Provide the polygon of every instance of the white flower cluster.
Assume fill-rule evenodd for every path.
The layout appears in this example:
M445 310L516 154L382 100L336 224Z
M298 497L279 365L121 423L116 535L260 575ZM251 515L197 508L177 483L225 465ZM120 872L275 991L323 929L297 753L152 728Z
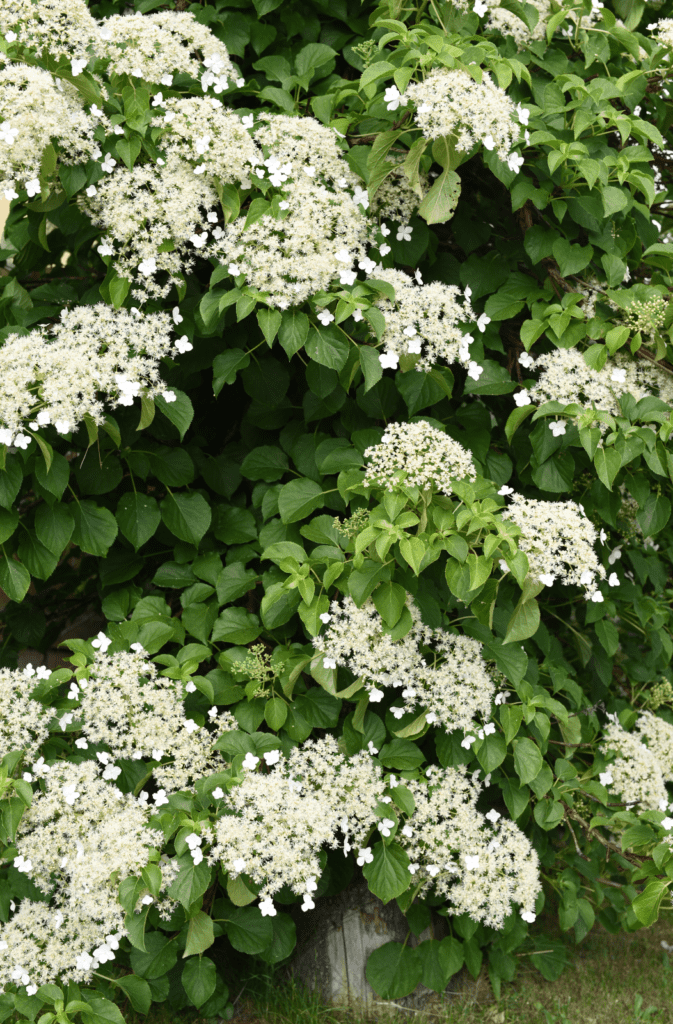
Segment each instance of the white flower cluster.
M83 207L94 223L104 229L106 235L98 249L100 254L113 256L117 275L135 283L133 295L140 300L166 297L173 285L181 284L181 275L192 268L195 254L209 236L205 233L211 225L207 219L218 203L217 194L210 179L197 176L188 162L172 154L163 166L148 164L119 169L108 179L98 183L95 192L80 200ZM155 275L163 271L168 274L168 280L161 286L155 279ZM163 245L171 251L159 251Z
M220 91L226 87L228 80L236 81L240 74L231 63L227 49L208 28L196 20L193 13L187 12L166 11L147 15L139 13L113 15L102 22L95 45L96 56L109 61L108 71L114 74L126 74L154 84L171 86L174 73L182 73L201 80L204 91L212 84ZM195 53L201 53L201 61L196 58Z
M41 53L46 50L51 56L87 63L90 57L88 49L97 32L97 26L84 0L14 0L2 0L0 7L0 33L10 42L16 42L19 46L28 47Z
M640 733L643 738L653 739L654 749L650 749L635 735L622 728L615 714L605 727L600 747L601 752L608 756L617 756L609 765L609 779L604 780L615 792L620 794L627 805L636 806L643 810L658 810L662 804L668 805L668 797L661 763L657 755L659 745L656 734L648 721ZM670 751L668 757L670 767Z
M377 303L384 315L386 326L382 339L385 346L385 355L379 357L384 364L396 369L400 356L406 354L421 355L415 369L428 372L440 361L470 363L469 346L473 340L471 336L462 333L460 323L476 322L476 318L466 293L461 304L458 300L462 293L458 287L437 282L419 285L409 275L394 269L381 269L376 271L376 279L392 285L395 291L395 302L383 296Z
M457 151L467 151L480 142L487 150L494 150L502 161L508 160L512 147L520 140L521 126L515 119L517 109L504 90L494 84L488 72L482 71L482 81L478 84L465 70L434 68L423 82L409 85L404 96L416 105L415 120L426 138L433 139L455 135Z
M604 567L600 563L594 549L598 534L580 505L572 501L550 502L530 499L515 493L510 505L502 514L504 519L512 522L521 529L521 535L515 542L528 558L530 578L551 587L558 577L563 584L583 586L594 602L600 602L604 599L597 587L597 578L604 579L606 575Z
M415 810L406 827L398 832L397 838L411 859L410 870L422 885L418 894L422 896L431 890L447 899L453 914L467 913L471 919L496 929L502 928L514 905L519 905L521 916L527 921L535 921L535 900L541 889L538 856L530 842L517 826L493 810L484 815L475 807L483 788L475 776L468 777L465 766L442 768L434 766L427 770L428 783L413 780L405 783L415 799Z
M242 783L231 790L224 799L225 813L216 824L216 844L208 856L211 865L219 861L232 878L244 873L262 887L260 896L262 913L274 916L272 895L285 885L304 897L304 910L312 909L316 880L321 873L319 855L323 847L338 848L342 843L346 853L353 847L362 847L370 830L377 822L376 804L385 791L381 769L366 752L350 758L341 753L335 737L328 735L318 740L308 740L300 747L295 747L288 758L278 755L270 771L254 771L258 759L250 756L249 770Z
M153 768L153 777L166 794L187 788L196 779L225 768L225 762L219 753L212 751L213 743L221 732L235 727L234 719L227 711L209 717L215 731L199 726L185 715L183 682L158 676L156 666L139 654L122 652L111 655L98 652L94 662L76 683L71 684L72 696L79 701L77 713L82 722L82 733L88 743L107 745L110 751L105 761L118 758L169 760Z
M452 480L477 479L471 455L456 441L426 421L420 420L412 423L388 423L380 444L365 449L364 456L369 462L363 482L364 486L381 486L392 492L395 487L417 487L423 490L434 488L447 496L453 493Z
M474 639L440 629L434 630L424 625L417 607L409 595L406 602L414 625L401 640L393 640L384 630L383 622L371 598L359 609L348 595L341 605L336 601L331 603L328 630L313 640L314 647L323 654L323 664L327 667L343 666L364 680L370 701L377 702L383 698L386 687L400 690L401 702L390 709L397 719L420 706L426 711L426 721L438 724L448 731L457 729L468 730L474 727L474 716L489 717L495 688L482 656L482 645ZM433 665L428 665L420 646L434 648Z
M0 669L0 761L8 752L21 750L25 751L27 757L34 756L48 735L48 719L45 718L43 705L29 696L31 685L29 681L34 671L30 665L30 672L5 668ZM50 676L49 670L40 670L39 679Z
M547 24L553 12L550 0L529 0L538 13L537 23L532 30L516 15L499 4L501 0L458 0L456 6L465 11L472 10L481 17L488 16L486 30L498 31L504 36L512 36L516 43L518 49L523 49L528 43L545 39ZM567 12L566 18L574 24L579 21L582 28L591 28L600 17L603 4L600 0L592 0L591 13L578 15L575 10ZM571 29L558 27L561 35L569 35Z
M100 111L95 115L84 111L84 103L78 91L67 82L62 82L60 90L51 75L40 68L22 64L6 63L0 70L0 188L9 200L19 197L17 190L26 188L31 197L40 193L40 167L44 150L52 138L58 141L59 159L65 164L84 162L101 153L94 137L94 130L98 123L110 128L107 117Z
M165 113L154 118L151 126L163 129L160 144L169 156L174 155L193 164L193 174L202 175L209 179L215 176L221 184L238 183L249 178L253 167L260 163L261 152L248 133L237 114L223 106L221 101L196 97L167 99L161 103Z
M656 23L655 32L656 32L655 41L660 45L673 49L673 19L669 18L665 18L660 20Z
M159 375L159 360L174 351L168 314L161 312L145 316L99 303L62 312L60 322L53 327L37 329L26 335L9 334L0 350L0 443L11 444L27 419L30 430L52 423L60 434L71 432L87 415L100 425L106 414L101 392L112 406L131 405L140 392L152 398L164 390ZM23 448L29 439L20 434L15 441Z
M8 922L0 927L0 983L25 985L32 996L39 985L55 981L88 982L99 965L113 959L124 931L124 912L116 896L119 882L146 867L154 848L163 844L163 834L146 827L151 814L130 794L124 794L100 778L94 761L79 763L57 762L46 775L44 792L36 792L18 827L16 845L19 854L14 863L51 899L49 904L24 899ZM162 863L162 889L168 887L177 872L170 861Z
M394 157L389 156L386 161L396 165L393 170L384 181L377 192L371 206L372 213L382 218L387 218L400 224L407 225L417 210L422 200L412 188L407 177L404 173L401 165ZM430 183L427 175L421 172L420 177L421 190L424 194L428 190ZM381 275L377 274L377 279L381 279Z
M630 393L638 400L648 395L654 395L673 405L673 378L655 365L618 354L601 369L597 370L589 367L578 348L556 349L539 357L535 363L535 368L542 370L539 379L526 393L531 400L540 404L553 400L564 404L577 403L587 409L595 408L615 415L620 415L619 398L624 392Z
M343 282L353 284L357 275L353 265L366 259L365 246L371 234L371 226L358 204L366 200L367 192L360 187L335 142L333 133L314 119L266 115L265 122L254 134L266 157L254 168L249 185L264 178L274 187L265 194L278 205L246 225L245 213L225 227L223 233L204 250L204 255L217 258L233 276L243 275L249 285L267 294L269 303L281 309L301 303L309 296L327 288L338 274Z
M659 764L664 782L673 782L673 726L662 718L649 711L644 711L638 718L635 725L635 730Z

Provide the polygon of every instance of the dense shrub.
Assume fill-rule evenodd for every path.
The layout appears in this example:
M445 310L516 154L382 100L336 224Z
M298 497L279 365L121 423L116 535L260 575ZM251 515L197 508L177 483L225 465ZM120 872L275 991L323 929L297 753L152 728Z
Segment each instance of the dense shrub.
M653 922L673 878L671 624L673 368L669 221L672 26L666 5L500 1L359 4L350 0L228 0L176 10L155 0L139 0L134 14L111 0L5 0L0 9L0 184L10 204L0 281L0 584L5 592L1 675L0 1016L119 1021L124 999L144 1014L153 1002L196 1007L204 1018L230 1013L228 982L247 957L281 965L295 948L294 903L307 913L361 872L384 903L395 899L418 935L434 909L448 918L449 938L412 948L389 942L370 959L367 976L382 998L400 998L421 982L440 992L464 963L475 977L485 962L496 994L526 953L547 978L563 970L564 945L540 933L543 907L580 943L597 921L612 932ZM108 623L93 640L68 640L71 667L55 667L53 648L65 627L92 610Z

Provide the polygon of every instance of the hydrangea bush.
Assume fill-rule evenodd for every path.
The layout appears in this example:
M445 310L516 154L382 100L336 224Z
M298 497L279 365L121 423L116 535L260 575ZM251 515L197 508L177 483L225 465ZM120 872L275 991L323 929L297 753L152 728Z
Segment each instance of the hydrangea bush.
M270 0L209 4L67 0L7 0L0 6L0 188L11 205L0 257L0 585L5 594L0 680L0 1017L123 1024L122 1005L146 1014L153 1002L196 1007L203 1018L233 1013L228 985L254 956L271 966L291 962L298 920L362 875L373 893L406 913L412 941L385 944L370 957L366 976L382 999L403 998L421 984L440 992L458 970L487 971L496 995L526 961L552 979L564 969L565 945L544 933L553 917L579 944L594 926L630 931L654 922L673 879L672 485L673 481L673 286L671 106L673 11L669 0L535 1ZM96 637L55 644L85 611L105 623ZM417 942L434 913L446 918L447 938Z

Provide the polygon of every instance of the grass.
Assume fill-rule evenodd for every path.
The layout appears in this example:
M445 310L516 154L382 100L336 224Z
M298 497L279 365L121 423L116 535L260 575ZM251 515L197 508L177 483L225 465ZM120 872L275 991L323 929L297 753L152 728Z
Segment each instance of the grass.
M237 1000L233 1024L378 1024L491 1024L639 1024L673 1024L673 963L661 945L662 939L673 944L673 925L664 920L652 927L627 935L612 935L596 930L578 947L571 946L571 965L556 982L548 982L531 966L523 965L514 983L504 987L500 1002L495 1002L485 970L476 981L455 977L451 983L452 991L460 990L460 994L439 999L420 1012L380 1001L367 1016L324 1005L319 998L292 984L271 978L253 978Z

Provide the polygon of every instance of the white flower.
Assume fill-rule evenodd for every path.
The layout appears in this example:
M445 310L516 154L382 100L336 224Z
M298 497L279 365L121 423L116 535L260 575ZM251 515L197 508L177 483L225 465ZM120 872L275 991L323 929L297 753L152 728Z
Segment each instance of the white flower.
M252 128L254 123L254 117L255 116L252 114L241 116L241 122L243 126L247 129Z
M468 376L476 381L477 381L482 373L484 368L474 361L470 361L468 368Z
M247 770L254 770L257 766L260 759L254 755L249 751L245 756L245 757L242 763L242 767Z
M17 33L16 33L12 31L7 31L5 34L5 38L9 43L16 41L17 37Z
M476 742L477 737L473 735L467 735L461 742L461 746L465 749L469 749L474 741Z
M6 189L5 188L4 193L5 199L10 202L15 199L19 199L19 193L14 190L16 189L10 187Z
M555 574L550 573L546 573L539 576L539 581L545 585L551 587L554 582L556 577Z
M277 763L280 759L281 755L281 750L276 749L269 751L265 752L263 755L265 762L269 767Z
M358 267L363 270L367 274L373 273L376 268L376 262L369 257L363 257L358 263Z
M621 559L622 551L621 547L617 545L612 551L608 557L608 561L610 565L613 565L616 560Z
M369 752L372 756L376 756L378 754L379 750L375 746L372 741L368 741L368 748Z
M492 808L485 816L487 820L491 821L494 825L498 821L501 816L500 812Z
M158 790L158 792L153 795L153 799L157 808L161 806L169 803L169 799L166 795L166 792L163 788Z
M138 266L138 270L142 275L147 276L153 275L156 272L157 266L155 257L149 257L140 262Z
M551 430L554 437L565 435L566 431L566 420L557 420L549 423L549 429Z
M378 246L381 257L386 256L391 251L391 247L386 243L382 243Z
M470 871L478 868L480 860L479 855L465 855L465 866L466 870Z
M246 862L244 858L238 858L233 861L232 868L238 873L243 872L246 866Z
M619 578L617 574L613 572L610 575L608 579L608 585L611 587L619 586L620 582Z
M495 724L491 722L492 723L487 723L484 727L484 735L487 736L496 733L496 728Z
M391 819L383 818L380 822L378 826L379 832L385 837L390 837L391 831L395 825L395 821Z
M528 923L533 923L536 919L536 915L531 911L525 911L521 910L520 915L523 920Z
M601 785L606 786L612 784L614 780L611 772L609 770L599 774L599 781Z
M377 703L381 701L384 695L384 691L377 688L378 687L373 687L369 692L369 698L371 702Z
M20 433L15 436L14 443L15 446L24 450L28 448L31 438L21 433Z
M337 664L335 659L327 657L323 657L323 667L327 669L337 669Z
M606 532L602 527L599 534L599 539L601 543L601 544L605 544L605 542L607 539L607 534Z
M521 124L525 125L529 124L530 112L527 108L521 106L521 104L517 104L516 110Z
M393 352L388 352L384 353L380 353L378 358L383 369L389 368L393 369L397 369L399 361L398 355Z
M322 309L317 315L317 319L325 326L329 325L335 318L333 314L327 309Z
M168 403L172 403L177 400L177 396L174 391L170 390L162 392L161 397Z
M514 493L514 489L508 485L504 484L497 492L499 496L507 496Z
M107 173L111 173L118 162L108 153L105 157L101 165L103 170Z
M488 11L488 5L480 0L475 0L473 8L473 12L475 13L480 17L484 16Z
M340 262L350 265L352 264L352 256L346 248L341 248L335 255L335 259Z
M88 62L87 58L76 58L71 60L71 69L73 77L76 77L80 75L86 66Z
M81 794L77 791L76 786L73 784L64 786L61 791L66 802L69 806L73 806Z
M212 792L211 796L216 800L222 799L224 796L224 792L221 787L217 786Z
M665 817L661 822L661 827L666 830L670 830L673 826L673 818Z
M385 222L381 222L380 229L382 236L386 237L390 235L391 231Z
M358 866L363 866L364 864L373 863L373 851L369 848L361 848L358 853L357 862Z
M25 182L25 186L28 196L29 197L33 197L41 192L39 178L35 178Z
M617 383L626 383L626 370L622 368L615 368L612 372L610 380Z
M479 317L477 321L477 326L480 332L485 332L486 326L491 322L491 318L484 313L482 313Z
M598 589L591 594L591 601L594 603L604 603L604 598L602 594Z
M515 152L511 152L507 158L507 164L509 169L517 173L519 172L524 163L524 158Z
M519 408L527 406L531 404L531 399L527 391L522 390L514 395L514 399L515 403Z
M107 637L104 632L100 631L95 639L91 643L92 647L99 649L102 654L105 654L112 641L112 640Z
M362 205L365 210L369 207L369 196L367 190L358 185L355 185L353 198L356 205Z
M202 234L193 233L189 239L192 244L197 248L203 247L206 243L208 239L208 233L206 232L200 233Z
M482 142L484 146L488 151L492 151L495 147L495 141L492 136L493 135L488 134L482 138Z
M398 241L411 241L413 228L408 225L400 225L397 230L396 239Z
M357 276L357 272L352 270L341 270L339 279L341 285L351 286L355 283Z
M311 909L315 909L315 903L310 894L307 893L303 895L303 902L301 908L304 912Z
M278 913L270 897L267 897L259 903L259 909L263 917L264 916L269 916L274 917Z
M387 110L392 111L396 111L400 105L405 106L407 101L404 100L396 86L392 85L385 90L384 97L384 102L386 102Z
M176 341L175 344L177 351L181 354L188 352L193 350L193 345L189 341L186 335L184 335Z

